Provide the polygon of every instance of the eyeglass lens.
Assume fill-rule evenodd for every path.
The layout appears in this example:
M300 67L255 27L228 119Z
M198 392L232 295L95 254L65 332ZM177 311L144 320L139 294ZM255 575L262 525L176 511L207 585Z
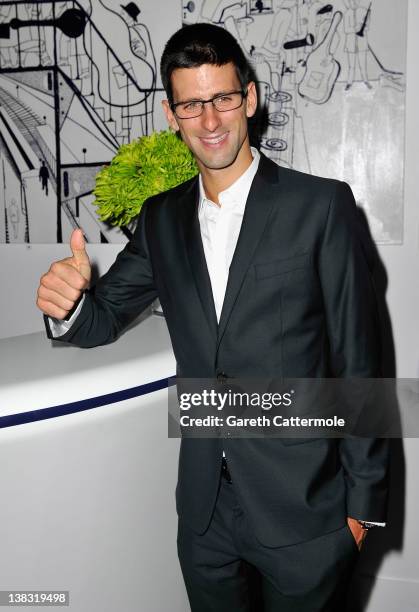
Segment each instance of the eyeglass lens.
M243 96L242 92L233 92L231 93L219 96L207 101L201 101L197 100L178 104L175 105L175 113L180 118L189 118L196 117L202 114L205 103L212 103L218 112L223 112L235 109L242 105Z

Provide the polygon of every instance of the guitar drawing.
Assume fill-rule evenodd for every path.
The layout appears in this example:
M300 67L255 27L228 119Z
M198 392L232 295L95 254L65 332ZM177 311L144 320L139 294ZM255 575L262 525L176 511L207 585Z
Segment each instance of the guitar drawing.
M343 17L342 12L337 11L333 16L329 29L324 38L309 55L306 62L306 66L304 74L298 88L299 94L304 98L316 104L324 104L330 99L337 79L340 73L341 68L340 64L333 56L330 51L333 38Z

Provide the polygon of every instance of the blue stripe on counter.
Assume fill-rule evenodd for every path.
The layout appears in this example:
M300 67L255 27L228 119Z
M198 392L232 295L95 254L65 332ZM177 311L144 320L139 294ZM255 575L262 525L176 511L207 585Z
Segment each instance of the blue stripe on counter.
M175 377L170 378L166 378L155 381L131 388L99 396L56 406L49 407L0 417L0 428L8 427L42 420L66 415L130 399L151 393L168 387Z

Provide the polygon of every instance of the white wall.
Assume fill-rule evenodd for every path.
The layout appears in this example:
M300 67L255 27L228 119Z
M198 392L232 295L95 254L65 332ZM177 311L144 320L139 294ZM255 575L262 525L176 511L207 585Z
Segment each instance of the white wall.
M419 94L419 73L416 60L419 56L419 41L417 35L419 20L419 3L415 0L409 0L407 75L406 150L404 242L402 246L381 247L379 251L388 276L387 301L392 322L395 345L398 377L419 377L419 218L418 161L419 121L417 110ZM419 608L419 524L417 518L417 510L419 506L419 490L417 486L417 467L419 460L419 441L415 439L403 440L404 457L396 451L396 457L388 528L382 533L376 531L370 534L370 548L366 547L362 558L358 586L367 590L373 585L372 592L366 612L417 612ZM351 608L351 612L364 610L357 601ZM386 551L383 561L379 551ZM375 585L371 575L378 575ZM364 599L361 593L359 600Z
M392 320L395 342L399 377L419 377L419 371L419 216L418 165L419 118L417 113L419 94L419 73L418 69L419 43L417 32L419 24L419 3L415 0L409 0L408 33L407 65L406 128L405 201L404 240L403 246L389 246L380 248L380 253L389 278L388 303Z
M0 338L4 338L26 334L44 329L42 316L35 304L40 275L47 271L52 261L72 255L69 246L65 244L31 245L22 245L18 244L10 245L0 244ZM98 274L103 274L109 267L115 258L116 254L122 249L124 245L97 244L88 246L88 251L93 265L97 266Z

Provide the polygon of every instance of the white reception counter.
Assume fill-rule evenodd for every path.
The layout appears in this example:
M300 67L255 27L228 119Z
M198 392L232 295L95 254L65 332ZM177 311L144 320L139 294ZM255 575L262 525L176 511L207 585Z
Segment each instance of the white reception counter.
M111 345L87 350L49 341L42 332L0 341L0 491L0 590L69 590L69 609L78 612L163 612L184 612L189 609L176 554L176 517L174 493L176 484L179 441L167 437L167 378L175 374L175 364L165 320L156 316L149 316Z

